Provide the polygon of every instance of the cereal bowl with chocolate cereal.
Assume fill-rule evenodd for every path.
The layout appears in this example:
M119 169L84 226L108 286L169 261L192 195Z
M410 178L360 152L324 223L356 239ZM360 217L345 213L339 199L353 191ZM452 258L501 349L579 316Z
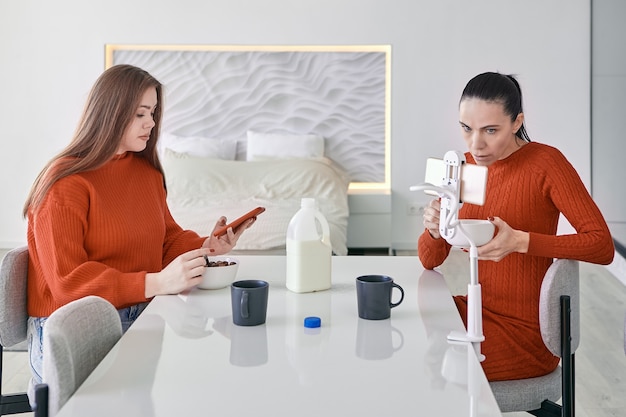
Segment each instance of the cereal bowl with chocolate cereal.
M239 262L237 259L230 257L205 257L206 265L203 274L203 280L197 287L201 289L220 289L230 285L236 278Z

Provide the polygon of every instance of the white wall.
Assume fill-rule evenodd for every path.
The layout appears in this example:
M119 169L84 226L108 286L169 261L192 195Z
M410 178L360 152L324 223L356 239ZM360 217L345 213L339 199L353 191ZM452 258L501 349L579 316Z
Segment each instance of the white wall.
M622 245L626 245L626 196L620 183L623 177L623 166L626 153L626 141L624 137L624 129L626 90L626 27L623 22L626 15L626 3L622 0L593 0L593 28L592 81L593 93L592 97L593 177L592 189L594 197L604 214L615 237Z
M533 139L560 147L589 185L590 177L590 99L589 86L590 0L530 0L523 2L508 0L296 0L179 0L175 2L163 0L54 1L6 0L0 1L0 173L2 203L0 207L0 247L11 247L24 242L26 226L21 217L22 204L38 171L70 140L87 92L104 67L104 45L108 43L191 44L392 44L392 198L393 220L391 240L397 248L413 248L421 227L421 218L406 215L408 202L428 200L423 196L408 191L409 186L423 180L426 156L441 156L449 149L464 149L458 130L457 108L459 96L468 79L480 72L494 70L518 74L524 91L528 129Z

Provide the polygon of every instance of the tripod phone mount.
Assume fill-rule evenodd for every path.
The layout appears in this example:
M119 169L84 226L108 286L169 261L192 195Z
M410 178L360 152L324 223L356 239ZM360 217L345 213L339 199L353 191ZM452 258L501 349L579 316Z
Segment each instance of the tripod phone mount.
M468 306L467 313L467 332L452 331L448 336L449 341L471 342L480 361L485 358L480 351L480 343L485 340L482 329L482 299L481 288L478 278L478 257L477 248L491 240L495 229L494 225L487 220L458 219L458 213L464 202L473 204L484 205L487 177L487 167L467 164L464 154L458 151L447 151L442 160L428 158L425 183L409 187L411 191L423 191L428 194L439 196L441 201L439 233L452 247L469 248L470 260L470 280L467 297Z

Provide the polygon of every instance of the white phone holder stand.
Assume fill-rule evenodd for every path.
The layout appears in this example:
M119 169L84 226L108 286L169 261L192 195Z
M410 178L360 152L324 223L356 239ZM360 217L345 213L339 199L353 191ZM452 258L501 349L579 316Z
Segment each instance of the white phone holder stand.
M472 189L472 201L478 201L482 205L486 190L486 167L480 167L484 175L464 176L463 171L466 161L464 154L458 151L448 151L444 156L445 171L438 186L428 182L409 187L411 191L422 191L436 194L441 198L440 221L439 229L440 235L454 247L469 248L470 262L470 282L468 286L467 300L468 304L467 315L467 332L452 331L448 336L448 340L455 341L471 342L480 361L485 359L480 350L480 343L485 339L482 328L482 301L481 288L478 278L478 259L477 248L492 239L495 228L492 223L486 220L458 220L458 212L463 204L464 189ZM474 200L476 193L480 196Z

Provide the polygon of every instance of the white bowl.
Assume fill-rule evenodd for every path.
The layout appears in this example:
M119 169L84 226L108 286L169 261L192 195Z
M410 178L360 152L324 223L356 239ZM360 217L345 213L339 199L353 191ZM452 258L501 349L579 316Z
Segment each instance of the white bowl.
M198 286L198 288L205 289L219 289L230 285L236 278L239 262L237 259L230 257L209 257L209 261L212 263L214 262L225 261L233 264L226 266L210 266L205 268L202 281Z
M448 243L454 246L466 248L470 247L469 241L465 235L464 232L468 234L473 240L477 247L485 244L492 239L495 231L495 226L488 220L469 219L459 220L461 227L456 227L456 232L452 238L446 239Z

